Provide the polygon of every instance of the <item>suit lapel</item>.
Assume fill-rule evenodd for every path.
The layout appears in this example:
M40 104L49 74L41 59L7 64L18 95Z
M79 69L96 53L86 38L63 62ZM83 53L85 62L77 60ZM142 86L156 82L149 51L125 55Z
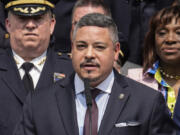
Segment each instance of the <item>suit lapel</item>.
M64 87L63 89L58 89L55 96L56 96L57 101L58 105L59 112L62 117L63 123L65 125L65 129L69 135L77 135L79 134L77 120L76 108L75 101L74 82L74 75L72 75L69 80L67 78L66 83L64 80L62 84L60 81L61 88Z
M179 114L180 110L180 93L179 91L178 96L176 101L176 105L175 106L173 119L178 126L179 128L180 126L180 112ZM180 131L178 131L179 133L180 135ZM180 89L179 90L180 92Z
M55 60L54 56L55 57L53 52L51 51L53 51L52 48L49 48L47 54L47 58L42 71L38 82L36 88L37 89L42 88L46 86L51 86L53 83L53 73L54 69L53 71L55 64L54 65L55 61Z
M115 72L115 79L112 89L112 91L107 105L106 110L104 114L103 119L102 119L98 135L110 135L111 130L116 122L116 121L120 115L122 111L124 106L128 100L129 95L129 91L127 90L125 90L127 86L127 83L122 76L116 75L117 74L119 73Z
M25 90L23 85L22 84L21 80L20 75L15 62L13 58L11 49L9 48L8 48L1 57L0 60L1 61L0 65L0 69L2 73L2 78L5 83L17 97L22 103L24 102L27 95L28 94L26 90Z

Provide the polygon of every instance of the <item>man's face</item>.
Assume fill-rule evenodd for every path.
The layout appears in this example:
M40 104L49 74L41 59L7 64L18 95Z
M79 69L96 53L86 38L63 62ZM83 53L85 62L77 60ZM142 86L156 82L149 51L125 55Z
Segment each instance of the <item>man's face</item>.
M10 35L11 46L14 51L21 51L29 49L29 51L32 50L41 51L39 52L44 52L47 48L49 44L50 36L53 32L55 24L55 19L51 17L49 11L48 13L41 15L37 16L29 17L18 16L11 13L9 13L9 15L7 19L6 20L6 27Z
M105 13L102 7L95 7L88 6L84 7L78 7L74 12L72 19L72 23L71 36L72 39L72 31L74 30L75 24L77 24L78 21L84 16L90 13L98 13L105 14Z
M158 55L159 56L162 63L167 64L171 64L175 65L180 64L180 20L176 21L174 18L171 22L163 27L161 27L157 28L155 35L156 49L156 51Z
M90 85L93 87L97 86L100 83L107 77L112 70L113 66L114 60L117 60L120 46L119 42L114 45L110 36L109 30L107 28L103 28L95 26L85 26L83 27L78 29L76 35L76 36L73 42L72 49L72 60L73 66L75 70L82 79L86 78L90 79L91 83Z

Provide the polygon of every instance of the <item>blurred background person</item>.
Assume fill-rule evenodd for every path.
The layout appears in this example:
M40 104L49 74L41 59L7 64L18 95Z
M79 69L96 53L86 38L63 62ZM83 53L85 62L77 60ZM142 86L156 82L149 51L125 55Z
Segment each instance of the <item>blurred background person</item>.
M105 3L100 0L78 0L75 4L72 10L72 17L71 34L70 36L72 40L72 31L73 31L75 26L80 19L82 17L86 15L86 14L93 13L97 13L104 14L108 16L111 16L111 12L109 8Z
M77 0L60 0L56 5L54 12L55 13L56 23L55 29L53 35L54 38L53 38L55 45L55 50L58 52L70 53L71 51L71 43L70 36L71 26L71 22L72 10L74 5Z

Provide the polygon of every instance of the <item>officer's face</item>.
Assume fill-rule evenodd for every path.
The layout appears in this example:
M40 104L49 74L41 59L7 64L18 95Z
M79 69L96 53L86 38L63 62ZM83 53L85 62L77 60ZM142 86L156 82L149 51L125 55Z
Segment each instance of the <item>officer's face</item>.
M113 45L113 43L111 39L109 31L107 28L103 28L94 26L85 26L83 27L78 29L74 40L73 39L72 52L72 58L73 66L75 70L82 79L85 78L89 78L91 81L91 86L94 87L96 86L104 80L109 74L112 71L114 60L117 60L118 56L119 48L119 43Z
M156 51L159 57L160 57L161 63L167 64L171 64L175 65L180 64L180 21L179 19L176 23L176 19L173 19L170 23L162 27L157 28L155 35L156 49Z
M102 7L95 7L87 6L85 7L79 7L74 11L72 19L72 24L71 37L72 39L72 32L74 29L76 23L77 25L77 23L80 19L81 18L86 15L90 13L98 13L105 14L105 12Z
M50 13L48 11L48 13L41 15L37 16L29 17L18 16L11 13L9 13L8 17L6 20L6 26L8 31L10 35L11 46L14 51L18 53L18 52L26 50L29 50L29 52L35 51L37 52L38 50L40 54L46 50L49 44L50 36L53 32L55 23L55 19L51 17Z

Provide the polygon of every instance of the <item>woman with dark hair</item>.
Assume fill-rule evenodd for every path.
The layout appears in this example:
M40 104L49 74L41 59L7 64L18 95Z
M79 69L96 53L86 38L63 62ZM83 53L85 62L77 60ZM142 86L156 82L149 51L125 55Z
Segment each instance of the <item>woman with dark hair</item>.
M128 73L128 76L153 88L160 91L163 94L168 106L170 114L173 118L174 109L179 90L180 86L180 6L173 6L171 7L165 8L160 11L154 15L151 19L149 27L149 30L145 38L144 47L144 54L143 71L142 69L132 70Z

